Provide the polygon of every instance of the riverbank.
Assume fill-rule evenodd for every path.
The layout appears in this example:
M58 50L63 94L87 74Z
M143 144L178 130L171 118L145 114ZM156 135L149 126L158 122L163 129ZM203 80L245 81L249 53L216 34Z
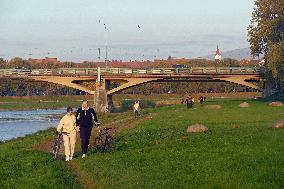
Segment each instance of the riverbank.
M27 137L0 144L0 175L5 176L0 181L0 189L13 188L16 182L19 188L131 188L262 188L282 188L283 184L282 180L284 159L284 144L284 129L271 129L270 126L277 121L283 120L284 107L278 107L268 106L270 102L244 99L237 100L214 100L207 102L208 108L195 105L193 109L186 109L184 105L167 106L144 110L143 117L137 119L133 118L132 112L98 115L103 125L116 127L118 131L115 135L116 150L106 153L100 153L90 152L85 159L80 159L80 143L78 138L76 149L76 157L70 162L66 163L61 160L54 160L49 152L53 139L54 130L43 131ZM210 131L203 133L186 133L188 126L198 123L208 127ZM239 104L245 101L250 105L245 108L240 108ZM92 141L95 136L95 130L93 130Z
M87 99L92 105L94 100L92 95L83 95L81 96L43 96L21 97L0 97L0 110L25 110L48 109L54 109L65 108L68 106L76 107L80 107L82 99ZM155 101L157 105L176 105L181 103L181 99L187 96L186 94L157 94L149 95L127 94L119 94L113 96L114 105L119 107L122 100L127 99L151 100ZM192 94L196 99L200 96L205 96L209 99L251 99L262 96L260 93L242 92L244 93L212 93Z
M93 101L93 97L91 96L33 96L31 97L0 97L0 110L27 110L48 109L56 109L65 108L68 106L76 107L80 107L82 99L87 99L92 105Z

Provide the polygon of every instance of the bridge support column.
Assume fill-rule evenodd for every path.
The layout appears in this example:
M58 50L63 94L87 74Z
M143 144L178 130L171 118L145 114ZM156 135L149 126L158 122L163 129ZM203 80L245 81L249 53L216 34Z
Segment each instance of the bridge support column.
M96 112L108 112L108 103L106 87L106 82L103 78L100 82L96 82L96 90L94 96L94 104Z
M107 95L108 110L110 112L114 112L114 106L113 102L112 95Z

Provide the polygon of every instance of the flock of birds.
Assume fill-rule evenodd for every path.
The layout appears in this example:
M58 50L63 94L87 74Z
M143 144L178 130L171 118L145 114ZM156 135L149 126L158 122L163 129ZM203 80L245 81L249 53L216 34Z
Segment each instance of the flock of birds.
M81 53L86 52L87 54L88 50L90 54L91 53L97 51L98 53L98 58L100 61L101 57L102 48L100 47L93 49L95 48L85 48L72 46L71 49L65 50L67 49L60 51L62 52L54 51L42 52L42 50L37 47L36 47L31 50L27 50L30 52L25 52L24 55L29 57L30 58L34 56L57 56L60 54L74 54L79 52ZM99 19L99 23L103 28L105 31L106 33L109 28L106 23L103 23L101 19ZM141 30L141 26L139 23L137 26L137 29ZM143 53L142 57L146 56ZM120 49L120 53L122 51L121 47ZM158 49L157 52L159 51ZM154 57L156 57L155 55ZM106 50L107 52L107 49Z

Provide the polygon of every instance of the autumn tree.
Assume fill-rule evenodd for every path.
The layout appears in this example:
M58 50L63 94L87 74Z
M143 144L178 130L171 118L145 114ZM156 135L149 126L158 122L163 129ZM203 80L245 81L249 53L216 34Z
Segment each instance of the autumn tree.
M5 69L7 65L6 61L2 58L0 58L0 69Z
M9 62L8 67L10 68L23 67L28 68L32 68L32 67L29 63L28 61L18 57L14 57L16 58L12 58Z
M265 66L266 70L266 88L274 88L281 94L283 94L284 75L283 71L284 59L284 0L255 0L255 7L253 12L250 26L248 28L248 35L252 54L255 56L264 55L266 62Z

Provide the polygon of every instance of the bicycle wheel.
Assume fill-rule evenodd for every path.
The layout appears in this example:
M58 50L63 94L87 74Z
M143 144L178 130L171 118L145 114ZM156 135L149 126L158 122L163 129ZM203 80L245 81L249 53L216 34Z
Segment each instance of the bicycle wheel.
M59 154L60 145L60 141L58 137L55 141L55 143L53 147L53 154L55 159L57 159Z
M97 137L95 138L94 147L95 151L102 152L104 150L104 146L103 142L102 137Z
M105 140L104 149L104 151L113 149L114 147L113 139L109 136L107 136Z
M137 118L138 116L138 111L136 109L134 112L134 117Z

